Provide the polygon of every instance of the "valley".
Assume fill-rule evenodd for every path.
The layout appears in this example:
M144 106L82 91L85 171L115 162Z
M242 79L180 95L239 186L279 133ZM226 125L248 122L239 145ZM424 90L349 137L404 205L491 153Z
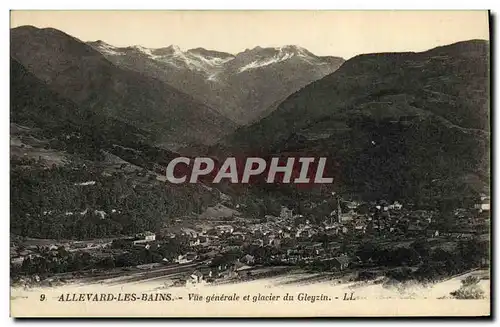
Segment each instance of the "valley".
M116 47L101 41L85 42L56 29L22 26L11 29L10 185L11 283L18 288L58 287L74 283L118 285L151 283L160 288L238 285L265 280L282 285L338 283L349 288L390 288L410 283L439 285L453 279L455 288L438 296L483 298L490 264L490 180L489 41L479 40L464 41L420 52L362 54L347 60L333 56L317 56L301 46L256 47L234 54L198 48L183 50L175 46L152 48L137 46ZM275 166L292 158L320 158L322 183L289 183L284 179L259 176L254 165L276 157ZM169 164L181 158L189 169L194 162L197 183L173 183L168 178ZM245 177L244 168L212 184L213 167L247 168ZM461 287L455 276L464 280L476 271L482 272ZM311 177L295 166L290 176ZM235 164L223 164L232 157Z

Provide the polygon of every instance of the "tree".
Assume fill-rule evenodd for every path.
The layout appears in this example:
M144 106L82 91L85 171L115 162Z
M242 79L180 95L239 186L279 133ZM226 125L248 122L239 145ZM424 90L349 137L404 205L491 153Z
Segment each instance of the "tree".
M474 276L469 276L461 281L462 285L459 289L455 291L450 293L453 296L457 299L480 299L484 298L485 293L479 285L479 279Z
M478 277L474 276L471 275L462 280L461 282L463 286L469 286L478 284L480 280L479 279Z

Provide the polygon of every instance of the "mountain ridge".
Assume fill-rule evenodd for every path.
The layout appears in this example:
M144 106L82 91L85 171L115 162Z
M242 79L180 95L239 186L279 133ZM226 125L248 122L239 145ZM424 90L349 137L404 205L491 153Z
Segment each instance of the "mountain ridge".
M421 52L389 53L359 55L347 61L335 72L311 83L288 97L272 113L252 125L241 127L220 142L212 151L224 155L239 155L243 153L279 156L292 153L297 156L309 153L330 158L331 167L336 175L336 187L347 192L365 193L366 197L377 195L390 198L405 197L431 197L432 192L441 196L463 195L468 192L484 191L488 184L490 120L489 105L489 41L473 40L440 47ZM473 186L464 180L482 181ZM463 176L477 176L471 180Z
M46 83L50 88L79 105L136 126L156 136L156 144L173 149L191 142L198 142L204 144L216 142L221 136L229 132L234 128L234 124L210 107L197 101L192 97L159 80L134 71L118 67L89 45L63 32L51 28L39 29L32 27L18 27L11 30L11 55L37 77Z
M292 94L283 102L279 106L279 110L275 111L261 121L251 126L243 127L239 128L239 131L246 130L259 134L255 128L264 125L269 121L282 120L289 121L291 126L296 127L292 120L296 120L296 116L289 116L293 113L300 115L304 113L313 114L319 118L324 114L329 115L326 110L323 114L324 102L322 106L303 106L291 108L287 101L293 101L300 93L305 94L313 92L320 94L325 98L329 98L332 91L338 93L347 89L353 97L347 97L352 103L350 108L344 101L336 110L347 110L355 105L355 101L357 97L355 91L350 90L351 86L344 86L352 82L356 88L357 92L360 88L360 80L365 78L363 86L368 85L372 83L383 89L377 91L376 97L390 96L391 92L396 95L398 90L392 90L387 87L381 82L375 80L382 76L376 74L364 76L350 70L362 70L368 67L374 67L374 73L379 73L384 62L385 68L391 65L390 58L402 58L406 56L417 56L436 54L443 50L451 50L455 51L465 44L472 44L474 50L478 44L485 46L488 42L484 40L472 40L468 41L458 42L447 46L443 46L420 52L391 52L385 53L363 54L354 57L345 62L340 69L333 73L304 87L299 91ZM482 112L478 114L474 121L482 121L484 128L488 127L487 120L483 118L489 116L489 110L487 104L482 102ZM483 76L482 87L485 88L488 81L488 77L484 68L477 73ZM412 86L412 81L405 82L401 80L401 75L398 80L403 83L397 86L402 87ZM330 89L330 83L336 83L336 89ZM418 71L420 67L414 65L414 71ZM471 72L468 68L464 68L465 73ZM482 53L486 56L487 50L483 49ZM369 62L372 60L380 60L376 62ZM270 133L267 135L275 135L275 133ZM395 71L394 76L399 72ZM257 144L267 144L265 142ZM277 128L273 128L275 132Z
M172 45L164 48L126 47L116 47L100 42L87 42L118 66L127 68L158 79L194 97L199 101L208 105L237 124L247 124L260 118L264 114L274 110L273 104L311 82L337 69L343 62L343 58L331 56L317 56L300 46L264 47L259 46L234 54L207 49L199 47L183 51L178 47ZM273 89L272 93L267 91Z

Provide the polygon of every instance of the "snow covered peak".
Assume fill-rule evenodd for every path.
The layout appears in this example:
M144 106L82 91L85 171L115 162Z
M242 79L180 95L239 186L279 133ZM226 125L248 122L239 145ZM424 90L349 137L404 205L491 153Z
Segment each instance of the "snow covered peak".
M148 56L152 56L153 54L153 52L152 52L154 49L147 48L139 45L136 45L132 47L132 48Z
M286 45L278 48L277 49L281 52L283 52L306 58L316 58L316 56L305 48L295 45Z
M178 67L182 66L202 72L206 72L210 75L212 75L214 69L216 69L228 61L233 59L235 56L214 51L206 50L202 48L191 49L187 51L182 51L178 46L172 45L168 47L160 49L153 50L152 55L152 59L158 60L167 63L171 63Z
M248 70L266 66L288 60L294 57L301 57L304 61L310 62L316 58L314 55L305 49L295 45L286 45L281 47L269 48L256 47L250 50L247 50L239 54L251 60L237 70L241 73Z
M171 50L175 53L183 52L182 51L179 46L175 45L171 45L167 48L173 49Z
M159 48L149 48L139 45L131 46L123 48L115 47L100 40L93 42L89 42L90 45L106 56L110 57L125 56L130 56L134 57L139 55L146 60L151 60L164 65L169 65L176 69L189 70L205 76L206 80L217 81L219 75L227 71L239 73L287 61L292 59L302 61L312 65L320 64L324 64L324 60L316 56L307 50L297 45L285 45L277 47L263 47L257 46L239 53L236 56L229 53L205 49L200 47L191 49L184 51L177 45L171 45L167 47Z
M227 60L233 59L235 56L229 53L211 50L208 50L204 48L199 47L197 48L191 49L186 52L188 52L193 54L202 56L208 58L218 58L222 59Z
M285 45L274 49L280 50L278 51L295 52L299 52L305 50L305 49L296 45Z
M170 46L163 48L155 49L154 52L157 55L176 55L178 56L183 54L183 52L178 45L171 45Z
M178 46L174 45L169 45L171 46L161 48L153 49L152 50L153 55L158 56L170 56L176 54L180 54L183 52L182 51Z

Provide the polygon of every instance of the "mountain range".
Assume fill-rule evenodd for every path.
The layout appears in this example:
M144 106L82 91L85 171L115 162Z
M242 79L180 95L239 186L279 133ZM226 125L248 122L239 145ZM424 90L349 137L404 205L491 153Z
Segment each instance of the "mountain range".
M489 157L490 137L489 42L482 40L471 40L416 53L384 53L359 55L347 61L335 72L309 85L287 98L271 114L252 125L239 128L236 132L228 136L216 150L225 154L244 153L284 155L288 154L324 156L330 158L331 168L336 177L336 186L345 192L351 192L369 197L406 198L458 197L487 191L489 186Z
M152 49L136 46L117 48L101 41L84 42L55 29L25 26L11 29L11 123L50 130L51 138L62 129L61 140L68 136L68 131L77 130L85 137L71 146L82 148L95 147L95 151L105 150L150 170L154 163L165 164L178 151L194 147L201 154L222 158L230 155L289 156L325 156L329 159L328 173L334 176L333 188L340 192L359 195L364 198L409 199L426 202L430 199L461 198L480 193L488 193L490 172L489 163L490 133L489 42L482 40L465 41L420 52L363 54L344 61L336 57L319 57L298 46L248 49L236 55L199 48L183 51L174 46ZM118 152L116 145L132 150Z
M92 47L81 41L58 30L50 28L39 29L31 26L23 26L11 30L11 56L53 91L77 105L80 109L98 113L103 116L110 117L138 128L151 135L155 144L170 149L192 143L211 144L234 129L235 124L208 106L197 101L192 97L159 80L134 71L120 68L109 61Z
M306 85L331 73L340 67L344 60L338 57L324 56L317 56L305 49L298 46L291 45L273 48L255 47L234 55L228 53L196 48L185 51L176 46L154 49L140 46L116 47L99 40L87 43L117 66L129 69L160 80L192 96L201 102L213 108L237 124L248 124L272 112L280 102L288 96Z

